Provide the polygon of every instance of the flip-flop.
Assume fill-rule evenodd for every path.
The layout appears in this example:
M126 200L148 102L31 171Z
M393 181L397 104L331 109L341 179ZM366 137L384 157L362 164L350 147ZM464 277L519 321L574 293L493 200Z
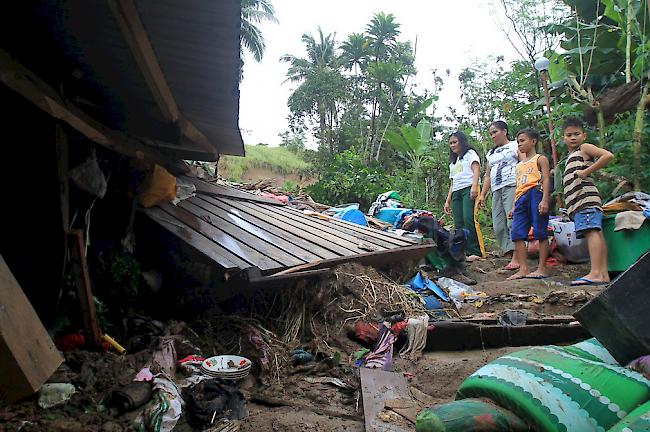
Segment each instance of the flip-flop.
M548 277L549 276L541 275L527 275L522 278L529 279L544 279Z
M586 278L581 277L571 282L571 286L591 286L606 285L610 283L611 282L601 281L596 281Z

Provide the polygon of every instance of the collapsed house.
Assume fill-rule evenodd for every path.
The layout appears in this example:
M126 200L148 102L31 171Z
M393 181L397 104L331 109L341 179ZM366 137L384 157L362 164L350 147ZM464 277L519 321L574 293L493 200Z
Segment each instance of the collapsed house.
M9 194L4 214L6 226L0 248L4 276L27 295L16 311L33 307L40 319L48 328L56 321L67 274L72 267L87 338L98 344L101 330L94 321L93 287L88 268L103 262L102 250L108 243L139 252L153 268L166 266L167 273L190 292L192 285L206 288L209 296L240 290L246 287L277 284L287 279L313 276L335 264L357 260L368 264L421 258L431 247L336 221L322 221L248 193L196 180L197 195L176 206L164 203L144 210L136 200L153 168L158 165L174 175L188 174L190 168L183 160L217 161L220 154L244 156L244 147L238 125L240 50L239 46L240 2L120 0L98 1L15 2L7 6L1 18L0 82L3 140L3 181ZM3 370L29 370L28 364L17 364L18 351L25 349L18 334L2 331L7 348L2 351ZM17 399L37 389L46 377L44 373L9 398ZM9 302L9 291L3 291L3 302ZM54 355L49 369L56 368Z

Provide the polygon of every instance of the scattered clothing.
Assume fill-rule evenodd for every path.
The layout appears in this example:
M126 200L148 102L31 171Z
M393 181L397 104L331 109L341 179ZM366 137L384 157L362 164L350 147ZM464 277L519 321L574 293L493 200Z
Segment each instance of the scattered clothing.
M135 427L137 431L148 432L168 432L173 430L181 415L183 402L178 388L173 381L163 376L159 376L154 379L153 392L152 399L148 402L143 411L135 420Z
M415 361L421 356L426 345L427 333L429 318L427 315L407 319L407 328L408 342L405 348L400 351L400 355L401 357Z
M395 191L389 191L379 195L376 199L371 205L369 209L367 214L370 216L375 216L380 209L385 208L398 208L403 207L400 201L401 199L400 195Z
M615 218L615 226L614 231L627 230L637 230L641 228L645 221L646 217L643 212L639 211L624 211L617 214Z
M223 419L237 420L245 418L247 414L246 409L246 403L242 394L236 386L221 379L212 379L201 382L185 392L186 408L186 415L188 423L195 428L203 430L218 422Z
M371 368L380 368L386 371L392 370L393 345L397 337L385 323L380 324L380 325L378 338L370 352L361 360L362 367Z

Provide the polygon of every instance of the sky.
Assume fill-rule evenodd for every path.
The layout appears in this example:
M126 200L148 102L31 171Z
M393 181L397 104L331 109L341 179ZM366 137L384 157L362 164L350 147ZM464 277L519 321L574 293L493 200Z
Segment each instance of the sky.
M400 24L401 34L399 40L418 41L415 62L418 74L413 83L420 92L424 89L433 89L432 69L436 69L445 82L437 107L436 116L444 115L448 106L462 109L459 86L456 78L462 69L470 65L473 59L486 57L490 55L504 55L507 60L514 60L516 55L499 26L491 0L272 0L279 23L263 23L260 27L266 42L266 50L262 63L256 63L249 55L245 55L244 78L240 86L240 126L245 144L265 143L273 146L280 142L279 134L287 129L289 112L286 101L297 84L285 82L288 64L279 61L280 55L289 54L304 57L305 51L300 37L305 33L315 33L319 25L325 33L336 33L336 40L341 43L351 32L362 32L376 12L393 13ZM445 75L446 69L450 69L450 76Z

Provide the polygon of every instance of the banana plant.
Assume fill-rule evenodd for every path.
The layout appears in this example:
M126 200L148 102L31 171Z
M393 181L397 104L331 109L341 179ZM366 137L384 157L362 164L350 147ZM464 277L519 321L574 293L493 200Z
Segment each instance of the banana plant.
M428 152L431 148L431 137L432 127L430 122L423 118L415 127L406 124L399 127L399 129L386 131L385 137L389 144L408 161L411 167L412 178L411 187L411 198L413 201L414 191L417 184L418 177L422 172L423 163L429 158Z

